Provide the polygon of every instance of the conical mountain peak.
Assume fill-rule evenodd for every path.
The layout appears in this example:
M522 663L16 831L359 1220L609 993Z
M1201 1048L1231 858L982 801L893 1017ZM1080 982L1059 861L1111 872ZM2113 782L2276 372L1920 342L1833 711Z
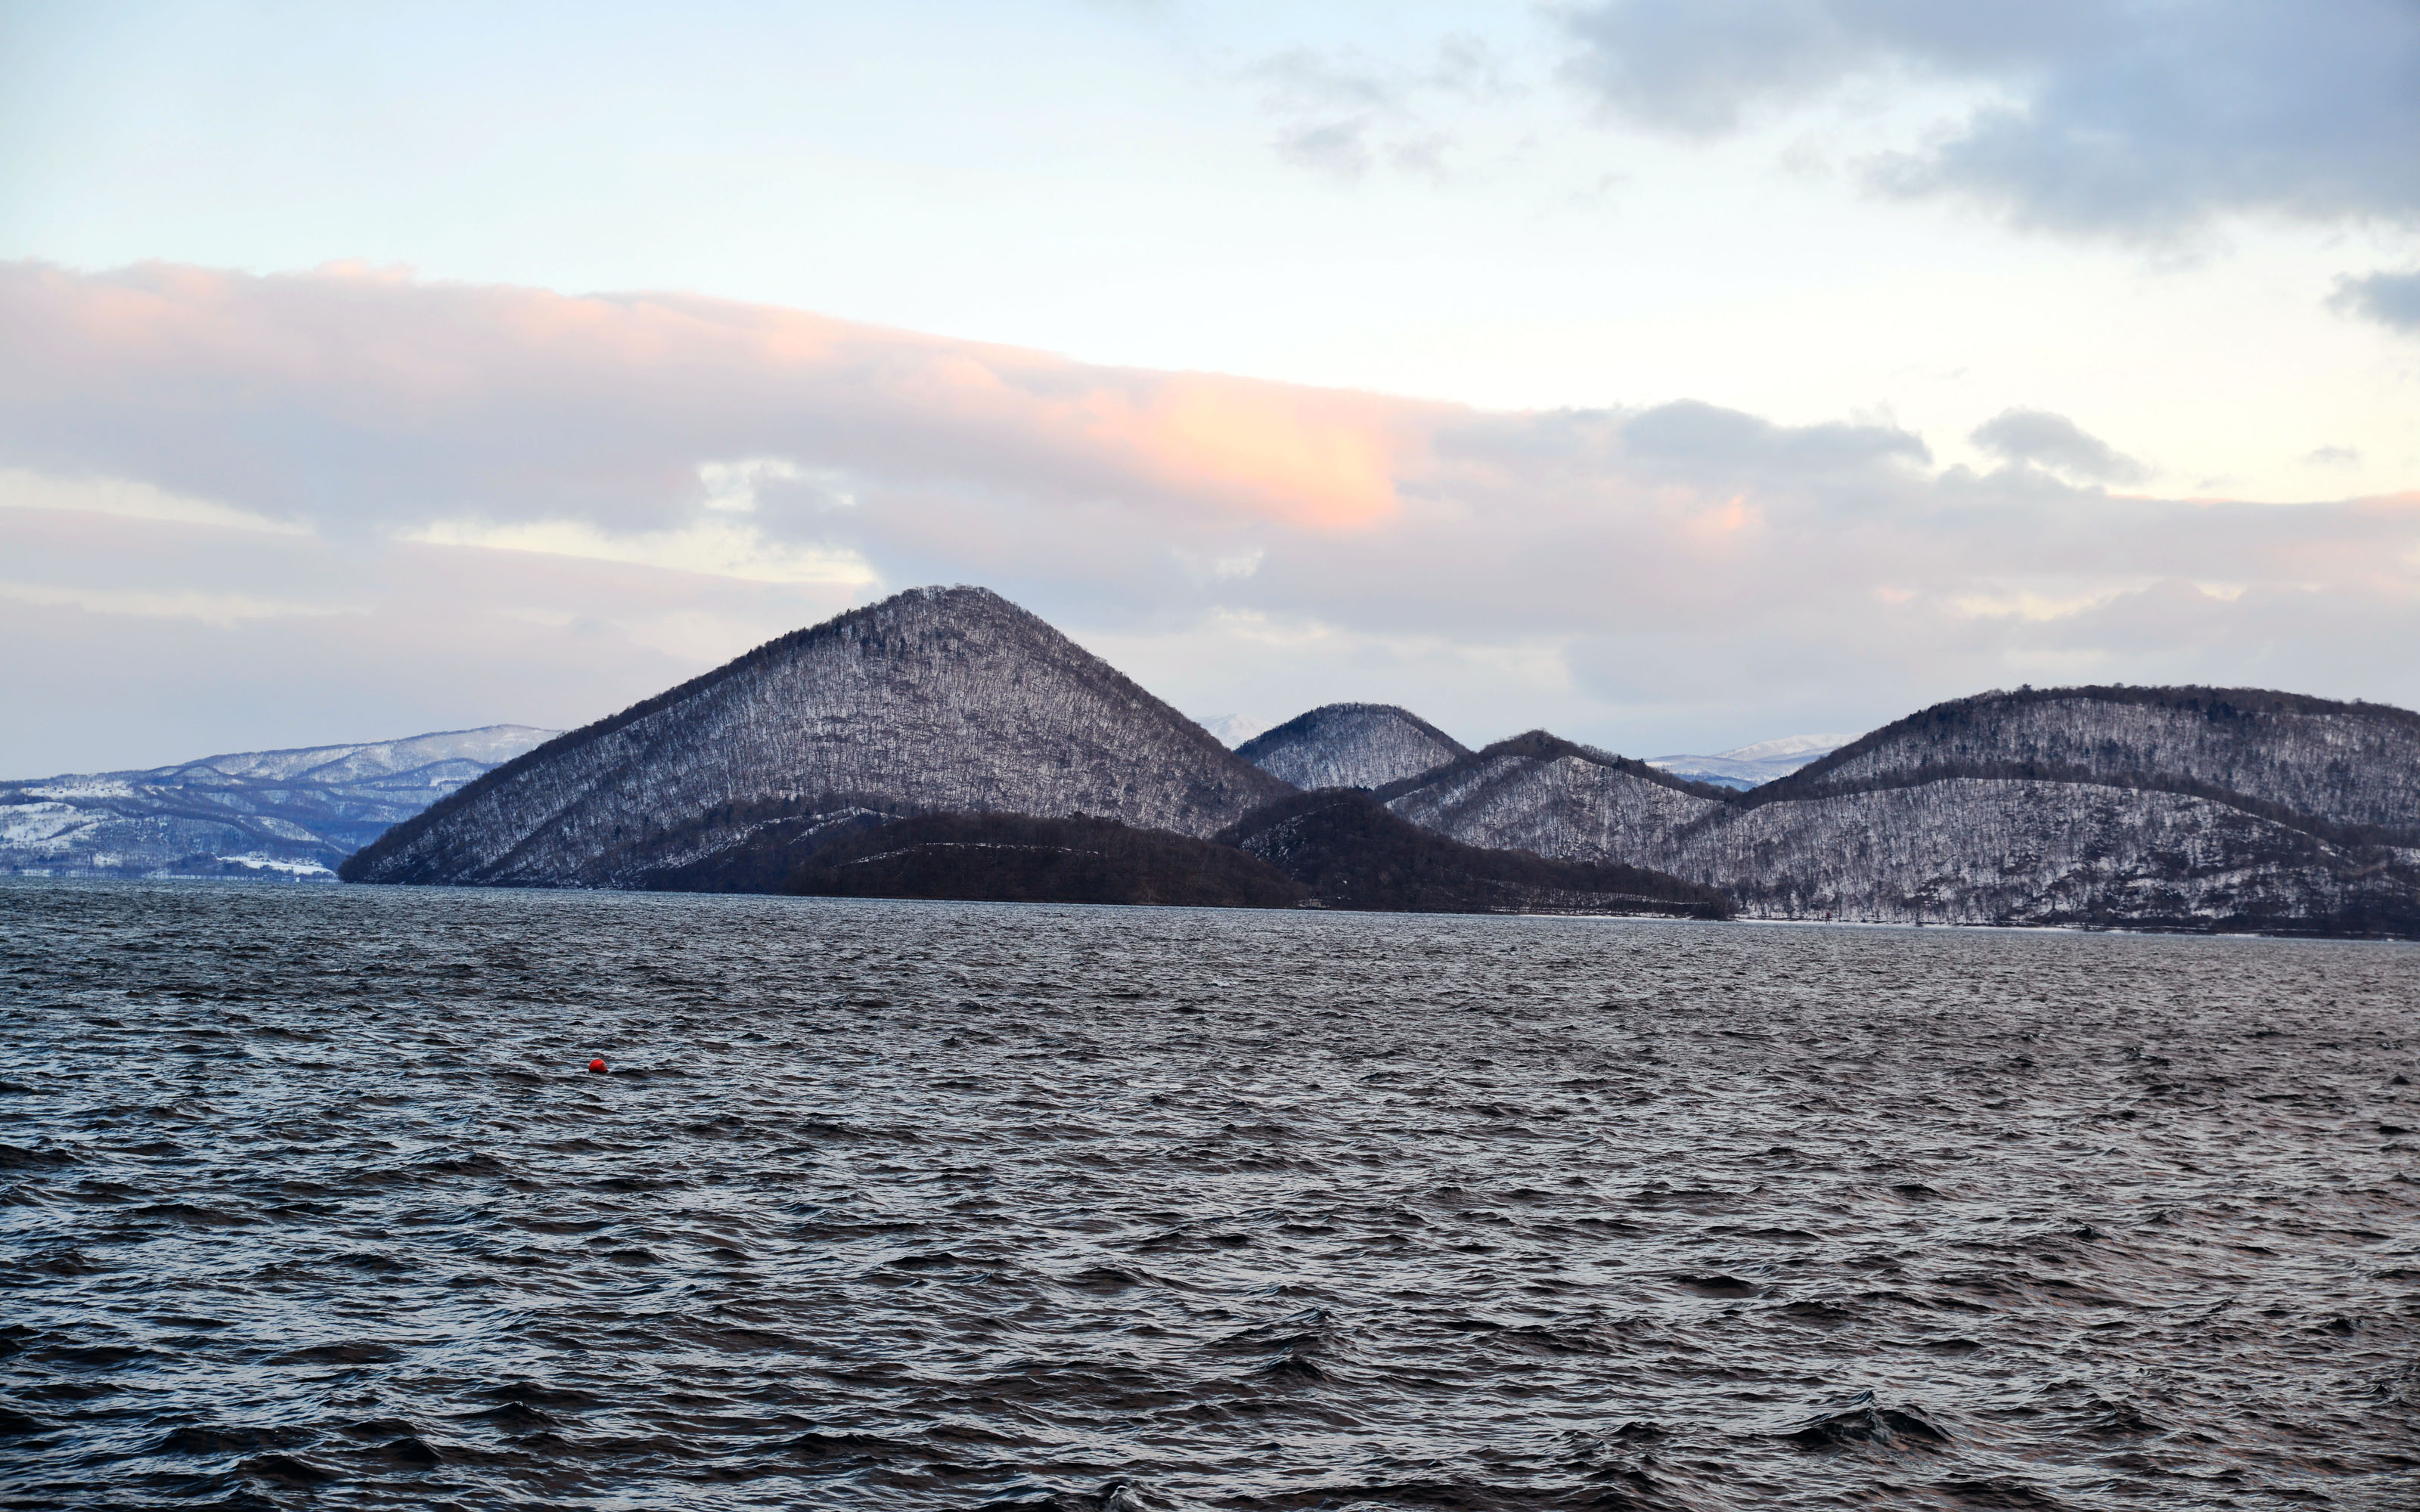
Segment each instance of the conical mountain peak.
M1316 707L1243 744L1235 753L1264 770L1303 789L1341 787L1378 788L1469 755L1467 748L1419 717L1396 705L1343 702Z
M776 640L631 708L555 739L388 833L346 867L356 879L627 887L739 843L770 824L866 812L1018 812L1047 816L1084 813L1204 836L1286 789L1033 614L980 587L910 590Z

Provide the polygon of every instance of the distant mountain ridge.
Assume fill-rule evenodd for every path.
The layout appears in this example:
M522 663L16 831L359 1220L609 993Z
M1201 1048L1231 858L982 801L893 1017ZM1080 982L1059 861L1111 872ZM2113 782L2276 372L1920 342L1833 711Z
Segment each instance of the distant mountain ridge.
M1673 755L1648 759L1649 765L1688 780L1744 791L1780 779L1818 760L1856 737L1851 734L1811 734L1771 739L1707 755Z
M1314 708L1258 735L1235 748L1238 755L1288 782L1307 790L1329 788L1377 788L1468 755L1468 750L1442 731L1394 704L1334 703Z
M918 588L777 640L629 709L551 741L393 829L345 864L348 880L628 887L707 858L777 824L805 828L862 814L1014 812L1047 818L1083 814L1203 837L1289 789L1041 620L985 589Z
M271 874L332 880L342 860L391 825L556 733L511 724L368 743L224 754L157 768L0 782L0 872L120 876Z
M1197 722L1231 749L1235 748L1270 728L1269 722L1255 716L1242 712L1195 717Z

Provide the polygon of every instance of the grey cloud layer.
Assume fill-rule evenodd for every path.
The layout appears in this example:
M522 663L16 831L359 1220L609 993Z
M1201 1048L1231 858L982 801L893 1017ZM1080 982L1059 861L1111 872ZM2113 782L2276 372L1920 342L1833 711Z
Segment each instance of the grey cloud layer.
M2409 224L2420 208L2420 7L2404 0L2047 0L2032 5L1940 5L1922 0L1717 0L1683 6L1653 0L1610 0L1562 13L1576 51L1566 73L1621 120L1699 137L1730 131L1761 110L1806 102L1854 78L1897 72L1972 80L2002 88L2014 102L1983 107L1934 146L1876 165L1876 182L1900 193L1959 193L1997 207L2022 224L2162 239L2218 210L2260 210L2315 219L2370 216Z
M2149 470L2083 429L2066 417L2049 412L2014 409L2003 412L1976 429L1970 438L1978 447L2009 462L2046 467L2086 481L2127 484L2145 482L2150 475Z
M2405 272L2385 272L2341 280L2332 303L2342 312L2364 317L2403 332L2420 333L2420 270Z
M320 621L429 687L480 687L476 718L576 723L579 709L512 704L514 637L531 637L550 685L598 689L732 650L695 630L715 616L751 636L912 581L983 581L1078 629L1165 647L1164 676L1224 678L1213 663L1262 657L1265 683L1397 697L1470 736L1537 722L1637 748L1703 728L1845 728L1984 686L2091 680L2249 682L2420 704L2420 674L2399 649L2420 640L2420 496L2284 507L2117 499L2035 468L1937 471L1921 438L1883 424L1782 425L1709 405L1512 414L1200 375L1121 369L689 297L581 298L352 274L257 278L157 266L94 277L23 264L0 269L0 468L127 479L311 529L288 578L390 582L378 616ZM489 530L579 528L573 553L728 525L769 554L815 550L865 563L875 582L768 585L397 538L468 520ZM13 557L53 592L100 590L159 528L107 520L34 551L30 508L0 512ZM2126 460L2056 416L2018 414L1984 427L2005 454L2107 479ZM153 562L189 586L270 594L255 535ZM255 680L308 701L327 657L281 655L256 627L242 640ZM53 671L102 700L122 677L62 630L40 650ZM701 480L702 465L752 463L753 510ZM1356 679L1382 663L1398 671L1383 689Z
M1650 0L1611 0L1564 10L1561 23L1579 48L1567 68L1569 77L1598 94L1609 109L1638 125L1691 135L1715 135L1736 130L1755 107L1800 102L1833 88L1847 77L1900 62L1978 73L2043 64L2112 40L2112 8L2087 0L2049 0L2027 6L1949 6L1902 0L1708 0L1683 6Z

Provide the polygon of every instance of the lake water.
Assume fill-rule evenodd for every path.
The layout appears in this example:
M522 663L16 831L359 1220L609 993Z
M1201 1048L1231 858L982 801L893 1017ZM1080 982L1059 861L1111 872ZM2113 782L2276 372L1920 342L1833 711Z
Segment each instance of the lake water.
M714 897L0 882L1 1502L8 1505L1235 1508L2409 1507L2420 1484L2420 948L2394 945L1630 921L1091 909Z

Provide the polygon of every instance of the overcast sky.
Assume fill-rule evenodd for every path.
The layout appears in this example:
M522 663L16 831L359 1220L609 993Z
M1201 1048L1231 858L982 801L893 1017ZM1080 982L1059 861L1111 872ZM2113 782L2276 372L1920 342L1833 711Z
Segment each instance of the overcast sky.
M2021 683L2200 681L2420 702L2420 7L2410 0L1947 6L1907 0L1607 0L1556 6L1115 4L735 8L0 4L0 777L149 764L226 749L375 738L489 722L583 723L794 626L921 581L981 581L1032 608L1188 712L1280 718L1330 699L1400 701L1474 744L1538 725L1639 756L1875 724L1947 696Z

